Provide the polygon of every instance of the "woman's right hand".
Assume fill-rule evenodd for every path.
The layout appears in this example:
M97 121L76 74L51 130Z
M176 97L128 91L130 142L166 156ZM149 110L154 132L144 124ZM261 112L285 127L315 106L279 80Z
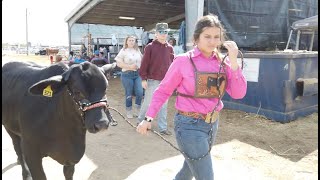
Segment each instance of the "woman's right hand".
M142 80L142 87L145 89L147 89L147 80Z

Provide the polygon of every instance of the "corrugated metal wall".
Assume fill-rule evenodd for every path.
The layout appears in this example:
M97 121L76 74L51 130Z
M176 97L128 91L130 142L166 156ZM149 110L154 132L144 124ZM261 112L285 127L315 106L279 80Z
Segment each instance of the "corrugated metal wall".
M239 47L246 50L275 50L276 48L283 50L289 37L290 27L294 21L313 16L318 14L318 0L240 0L208 0L208 8L209 12L218 15L220 19L226 28L228 37L233 40L236 41ZM318 33L316 33L313 49L318 51ZM310 38L307 36L301 39L301 44L307 44Z

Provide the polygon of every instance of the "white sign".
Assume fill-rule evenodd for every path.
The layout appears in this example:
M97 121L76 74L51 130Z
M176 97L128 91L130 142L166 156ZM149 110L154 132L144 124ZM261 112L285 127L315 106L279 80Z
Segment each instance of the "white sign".
M112 45L116 45L118 43L115 35L113 33L112 38Z
M259 75L259 71L260 59L256 58L243 58L243 71L242 71L247 81L256 82L258 82ZM241 67L241 58L238 58L237 60L240 67Z

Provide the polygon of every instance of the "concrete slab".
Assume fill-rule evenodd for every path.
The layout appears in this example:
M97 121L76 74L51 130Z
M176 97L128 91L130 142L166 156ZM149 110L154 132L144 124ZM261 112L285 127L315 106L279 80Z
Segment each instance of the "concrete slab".
M314 180L318 179L318 149L298 162L293 162L284 158L275 155L269 152L241 142L237 140L234 140L227 143L214 146L211 153L213 160L215 176L215 180L231 180L235 179L246 180L290 180ZM182 155L177 156L166 159L145 165L140 167L125 180L140 180L144 179L163 180L172 180L182 165L184 159L183 159Z
M296 163L287 159L275 155L269 152L241 142L237 140L232 141L214 146L211 152L214 164L215 180L230 180L234 179L247 180L284 180L288 179L293 180L314 180L318 179L318 149ZM125 180L142 180L146 179L161 180L172 180L177 172L179 171L184 159L181 155L169 158L141 166L129 176ZM12 145L11 139L2 125L2 178L5 180L17 180L22 179L21 174L21 167L15 163L17 158ZM74 177L75 180L87 180L92 172L98 167L85 155L77 165L76 165ZM48 180L64 180L63 171L63 166L50 158L44 158L43 163L44 169L47 176Z

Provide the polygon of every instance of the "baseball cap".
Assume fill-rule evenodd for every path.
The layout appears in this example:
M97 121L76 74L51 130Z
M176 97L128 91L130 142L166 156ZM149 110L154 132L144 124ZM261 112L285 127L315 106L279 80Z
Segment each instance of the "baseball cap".
M95 50L94 53L95 55L99 55L99 50Z
M158 31L169 31L168 24L166 23L157 23L156 25L156 29L155 27L156 31L160 32Z

